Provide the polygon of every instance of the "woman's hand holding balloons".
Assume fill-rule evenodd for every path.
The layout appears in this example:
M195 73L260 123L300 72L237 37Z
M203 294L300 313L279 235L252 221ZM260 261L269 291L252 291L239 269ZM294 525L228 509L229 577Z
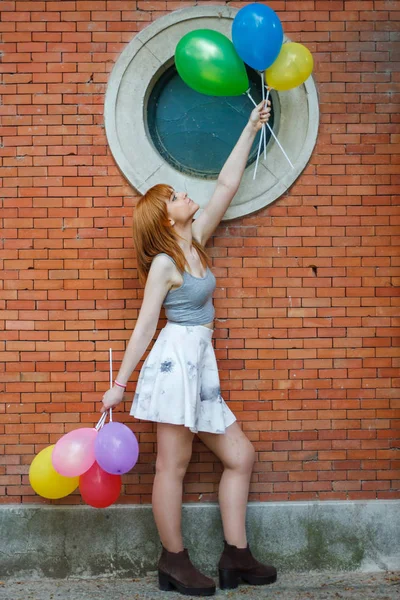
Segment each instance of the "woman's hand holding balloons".
M58 499L67 496L79 486L83 500L88 504L97 508L105 508L114 503L119 497L121 488L121 474L127 473L136 464L139 453L138 442L133 432L124 424L112 421L112 410L109 414L110 422L104 426L107 410L118 404L123 398L125 390L121 383L112 387L112 352L110 348L110 388L103 396L102 416L95 428L78 428L62 436L56 444L43 449L32 461L29 471L29 480L32 487L37 494L49 499Z
M263 101L256 106L250 114L249 123L254 129L257 132L267 123L270 117L271 107L271 103L268 99L267 103L267 107L265 101Z
M125 391L124 389L118 386L114 385L113 387L106 391L102 399L103 405L101 408L101 412L103 413L109 409L114 407L120 403L123 399Z

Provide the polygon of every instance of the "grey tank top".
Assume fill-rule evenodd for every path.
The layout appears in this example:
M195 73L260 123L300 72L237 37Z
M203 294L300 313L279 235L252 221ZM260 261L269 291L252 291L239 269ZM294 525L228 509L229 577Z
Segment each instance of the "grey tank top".
M172 322L182 325L203 325L212 322L214 318L215 310L213 305L212 296L216 286L216 280L211 270L207 267L206 275L202 278L198 278L185 271L183 273L183 282L180 287L169 291L166 296L163 303L167 319ZM175 262L168 254L161 253L166 256L175 264Z

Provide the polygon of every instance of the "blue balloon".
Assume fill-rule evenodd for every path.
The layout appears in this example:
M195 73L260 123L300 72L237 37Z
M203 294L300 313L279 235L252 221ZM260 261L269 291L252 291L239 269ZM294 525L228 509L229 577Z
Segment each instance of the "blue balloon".
M233 22L232 29L232 40L236 50L241 59L251 67L259 71L263 71L271 65L275 61L279 54L283 41L283 30L280 20L274 11L264 4L253 3L242 8L237 14Z

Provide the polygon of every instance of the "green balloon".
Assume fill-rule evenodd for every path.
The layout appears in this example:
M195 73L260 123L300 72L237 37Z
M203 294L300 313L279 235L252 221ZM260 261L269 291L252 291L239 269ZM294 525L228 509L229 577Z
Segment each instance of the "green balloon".
M175 62L178 73L186 84L194 90L203 94L214 96L235 96L240 95L249 89L249 83L247 73L243 62L237 53L231 41L225 36L217 31L206 29L198 29L187 34L181 39L176 48Z

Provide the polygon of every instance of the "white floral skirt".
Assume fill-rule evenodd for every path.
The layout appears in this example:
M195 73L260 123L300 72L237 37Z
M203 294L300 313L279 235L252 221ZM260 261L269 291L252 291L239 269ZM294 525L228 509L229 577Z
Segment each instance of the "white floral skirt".
M187 326L168 322L159 335L141 370L130 414L139 419L158 422L183 425L195 433L200 431L221 434L225 433L225 429L234 422L236 418L223 399L220 392L220 383L215 355L211 340L214 331L204 326Z

